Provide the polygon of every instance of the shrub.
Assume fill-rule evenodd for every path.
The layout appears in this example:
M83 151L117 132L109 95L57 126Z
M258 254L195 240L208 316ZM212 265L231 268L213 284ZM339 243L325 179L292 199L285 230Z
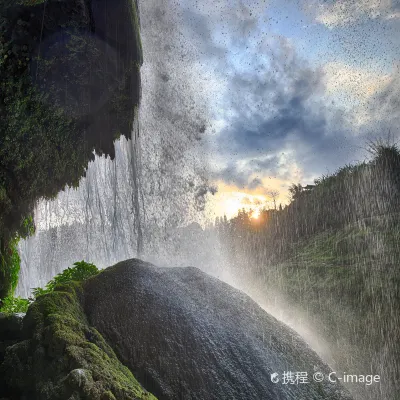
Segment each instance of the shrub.
M29 300L18 297L8 296L2 300L2 305L0 309L0 312L7 314L20 313L18 312L25 313L26 313L29 305Z
M8 296L12 296L18 283L18 279L20 267L20 258L18 252L18 248L19 236L8 242L0 240L0 304L2 298L6 298Z
M52 292L56 286L67 283L73 281L84 281L91 277L96 275L99 271L95 265L91 263L88 263L82 260L82 261L73 263L74 266L66 269L61 273L56 276L51 280L47 284L45 288L33 288L33 294L35 298L42 295Z

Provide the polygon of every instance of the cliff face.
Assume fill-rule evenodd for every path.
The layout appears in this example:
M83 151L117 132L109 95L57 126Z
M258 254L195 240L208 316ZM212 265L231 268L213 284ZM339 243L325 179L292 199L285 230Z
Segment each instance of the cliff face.
M10 242L17 235L24 236L28 234L26 220L32 215L34 205L39 198L51 198L66 186L77 186L90 160L94 158L93 151L114 157L114 140L121 135L130 136L140 98L140 68L142 61L138 10L135 2L128 0L52 0L45 1L23 0L15 2L8 0L0 0L0 233L0 300L10 289Z
M128 260L104 271L84 284L85 300L84 307L88 320L113 347L123 363L127 365L144 387L161 399L262 399L266 400L287 399L350 399L339 386L325 383L318 384L312 381L312 374L317 370L328 375L329 369L297 334L262 310L255 302L241 292L195 268L161 268L136 260ZM310 383L294 385L271 382L271 374L275 372L281 376L284 371L307 371Z

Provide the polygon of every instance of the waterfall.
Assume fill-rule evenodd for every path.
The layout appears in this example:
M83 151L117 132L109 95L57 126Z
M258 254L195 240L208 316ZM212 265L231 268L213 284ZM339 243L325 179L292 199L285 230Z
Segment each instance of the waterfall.
M115 160L96 155L95 160L89 163L85 176L81 180L78 188L65 188L54 200L40 200L35 209L36 234L20 242L21 270L16 295L28 297L33 287L42 287L58 273L82 259L103 268L125 259L137 257L164 265L171 263L182 265L192 264L204 266L206 255L198 255L203 249L178 249L175 238L184 237L180 228L194 221L201 224L205 219L205 205L207 194L211 190L207 178L207 167L204 157L206 144L203 137L209 112L205 94L199 87L203 84L196 62L196 50L184 41L178 16L167 6L152 0L140 5L141 34L144 51L144 64L141 71L143 92L140 107L137 111L130 141L122 137L115 142ZM197 235L191 231L188 235Z

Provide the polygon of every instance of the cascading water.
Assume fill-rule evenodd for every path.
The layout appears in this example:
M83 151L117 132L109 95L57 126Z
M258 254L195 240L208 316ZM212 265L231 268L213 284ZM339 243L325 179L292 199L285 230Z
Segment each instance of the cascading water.
M358 344L353 346L349 355L337 346L335 353L310 327L309 316L300 311L300 305L291 303L274 285L267 286L267 278L274 277L283 287L286 283L279 267L261 269L255 278L248 273L257 263L251 256L257 253L259 266L265 267L268 263L263 239L255 244L240 237L240 244L234 248L236 252L231 258L224 242L215 230L201 230L200 225L206 220L205 204L208 193L215 192L206 179L209 175L205 158L206 144L203 135L209 126L211 115L208 104L207 82L197 58L197 49L184 39L185 33L180 28L182 15L167 3L152 0L140 3L144 64L142 69L143 95L130 141L122 138L115 142L115 157L113 161L104 157L98 157L91 163L78 189L67 189L51 201L42 201L37 206L35 216L37 230L34 236L20 242L21 272L17 294L28 298L32 287L42 287L55 275L82 258L102 268L132 257L139 257L162 266L174 266L193 265L220 278L251 295L273 315L287 323L300 332L325 361L334 363L335 359L349 357L357 353ZM246 251L246 245L254 251L250 256ZM236 257L236 265L231 261Z
M196 71L187 67L187 59L194 60L195 53L182 38L177 17L172 10L155 2L147 2L141 5L141 25L143 46L145 50L142 71L142 84L144 88L140 109L135 120L131 140L127 140L123 137L115 142L115 159L96 156L95 161L89 164L86 175L81 181L78 189L67 188L52 201L40 201L35 210L36 234L20 243L21 269L17 295L28 297L32 288L43 286L54 276L78 260L83 259L94 263L99 267L106 267L118 261L134 257L138 257L165 265L172 263L200 265L202 257L194 256L193 251L178 251L173 240L183 233L178 228L191 221L204 222L205 196L214 189L208 185L205 162L202 157L204 150L203 135L207 122L207 104L203 95L193 83ZM158 21L157 28L153 23L154 19Z

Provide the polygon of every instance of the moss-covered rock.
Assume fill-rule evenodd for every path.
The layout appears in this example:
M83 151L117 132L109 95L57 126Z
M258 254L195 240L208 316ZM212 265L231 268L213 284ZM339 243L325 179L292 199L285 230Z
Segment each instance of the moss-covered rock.
M0 374L3 378L3 393L9 397L24 396L31 399L47 400L88 399L102 400L120 399L124 400L143 399L150 400L155 398L141 387L128 368L122 365L111 348L94 328L89 326L82 307L82 290L79 282L57 287L54 292L41 296L31 305L24 320L23 340L6 348L3 364L0 367Z
M142 49L140 40L139 19L136 3L129 0L24 0L18 1L0 0L0 234L0 251L3 256L11 241L18 235L23 236L24 220L32 214L34 205L39 198L52 198L67 185L77 186L87 167L89 161L94 159L93 151L114 157L114 140L121 135L130 136L137 106L140 99L140 67L142 63ZM8 262L0 266L0 279L4 284L0 288L0 299L10 291L10 281L6 282Z

